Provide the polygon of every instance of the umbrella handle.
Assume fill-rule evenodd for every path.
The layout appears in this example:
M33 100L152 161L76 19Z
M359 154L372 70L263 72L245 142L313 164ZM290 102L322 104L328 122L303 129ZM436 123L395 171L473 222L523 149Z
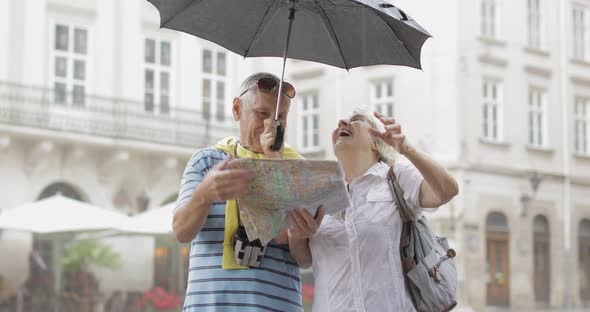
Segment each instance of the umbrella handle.
M279 115L280 101L282 94L282 90L284 79L286 63L287 55L291 34L292 26L295 16L295 0L290 0L291 4L289 18L289 22L287 35L284 52L283 59L282 72L279 84L279 91L278 91L276 108L275 119L277 122L277 126L275 138L274 142L270 148L273 151L279 151L283 145L285 129L283 127L279 119Z
M277 125L275 138L274 142L271 146L270 149L273 151L279 151L283 145L284 135L285 132L283 126L282 126L280 121L278 121L278 125Z

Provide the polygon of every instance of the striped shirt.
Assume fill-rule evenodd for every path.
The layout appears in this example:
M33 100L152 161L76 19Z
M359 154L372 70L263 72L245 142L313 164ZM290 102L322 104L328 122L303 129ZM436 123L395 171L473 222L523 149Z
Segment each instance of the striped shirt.
M240 270L222 270L222 263L226 202L214 202L210 207L208 216L203 227L191 244L187 290L183 311L197 311L201 312L212 311L275 311L280 312L303 311L301 297L301 286L299 269L289 252L287 245L279 245L271 242L261 263L260 267ZM224 152L212 148L208 148L196 152L189 161L184 172L177 202L176 208L181 207L189 201L193 192L211 168L228 157Z

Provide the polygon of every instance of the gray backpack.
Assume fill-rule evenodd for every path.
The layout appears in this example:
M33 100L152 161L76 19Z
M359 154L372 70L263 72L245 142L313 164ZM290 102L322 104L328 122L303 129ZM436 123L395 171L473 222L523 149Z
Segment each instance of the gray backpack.
M438 237L433 234L425 217L419 218L414 209L409 207L403 196L402 190L395 176L392 165L388 174L388 182L398 204L398 208L403 224L400 245L400 251L406 287L416 310L420 312L444 312L452 310L457 305L456 296L458 278L454 258L456 254L454 250L449 248L447 237Z

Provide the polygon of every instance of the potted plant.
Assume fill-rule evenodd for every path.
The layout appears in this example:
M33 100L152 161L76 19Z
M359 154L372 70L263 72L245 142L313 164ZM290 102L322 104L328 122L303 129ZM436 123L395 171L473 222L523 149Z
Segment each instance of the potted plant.
M77 310L90 312L93 308L99 293L99 287L97 279L91 271L91 268L103 268L114 269L120 266L120 256L112 250L110 246L99 242L95 240L80 240L65 249L62 261L62 269L64 273L64 291L79 302Z

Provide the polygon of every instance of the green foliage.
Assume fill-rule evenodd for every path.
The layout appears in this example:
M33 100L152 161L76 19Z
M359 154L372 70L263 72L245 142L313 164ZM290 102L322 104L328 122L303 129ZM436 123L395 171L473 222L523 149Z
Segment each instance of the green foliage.
M179 194L176 193L169 195L167 198L162 201L160 205L163 206L171 203L176 202L178 195Z
M91 267L97 267L113 269L118 268L121 264L121 260L120 255L114 252L110 246L101 243L95 240L81 240L66 248L62 262L62 270L67 273L82 272L88 272Z

